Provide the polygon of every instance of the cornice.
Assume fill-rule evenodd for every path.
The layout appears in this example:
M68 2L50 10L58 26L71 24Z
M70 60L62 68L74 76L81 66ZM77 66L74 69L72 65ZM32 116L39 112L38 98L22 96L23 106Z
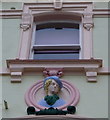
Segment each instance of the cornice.
M24 73L25 71L32 72L32 71L35 72L37 70L41 70L42 72L48 68L50 68L49 70L53 75L53 71L56 75L56 72L57 74L60 68L60 72L67 71L65 70L70 71L80 72L85 74L87 78L87 81L94 82L98 81L96 79L98 73L98 69L102 67L102 60L100 59L88 59L72 60L22 60L16 59L14 60L7 60L7 68L9 69L11 77L12 77L11 82L21 82L21 77Z
M80 4L78 5L85 4L92 4L94 2L68 2L64 1L63 4L71 4L69 5L74 4L75 5L76 4ZM45 2L39 3L41 2L37 3L33 3L27 2L29 3L24 3L24 5L32 5L45 4L53 4L53 2Z
M21 18L23 10L0 10L0 18Z
M80 59L76 60L78 59L74 60L76 59L72 60L30 60L26 59L28 60L13 59L9 59L8 61L7 59L7 66L9 69L9 65L12 64L46 64L44 65L48 64L52 64L50 63L55 64L63 64L61 63L66 64L73 64L77 66L77 64L80 64L78 63L83 64L98 64L99 67L102 67L102 60L100 59Z
M93 16L96 17L106 17L104 16L109 17L110 15L110 9L93 9Z
M98 73L98 75L110 75L110 69L107 67L101 67L103 68L99 68ZM0 75L3 76L9 76L10 74L10 73L9 69L5 68L7 69L0 69ZM46 69L38 69L40 70L36 70L33 72L34 71L30 72L26 71L25 74L28 75L36 75L36 72L40 73L44 70ZM65 69L65 74L71 73L69 74L73 73L71 74L81 75L79 74L83 75L84 74L80 72L82 71L77 72L77 73L73 70L70 71L66 70ZM57 68L56 67L56 69L57 69ZM43 74L44 74L44 73L43 72Z
M78 13L77 8L78 10L82 9L85 9L87 6L87 4L92 4L92 2L70 2L72 3L68 2L70 3L66 2L63 2L62 10L60 11L64 10L62 11L73 11ZM50 10L48 11L53 10L54 10L53 3L25 3L23 4L28 6L30 10L36 10L40 11L38 10L43 11L41 10L45 11ZM17 9L13 10L9 9L10 10L6 9L8 10L0 10L0 18L21 18L23 11L24 10L18 9L20 10L15 10ZM108 17L109 14L110 16L110 9L100 9L102 8L98 9L99 8L95 9L94 7L93 11L90 12L93 14L93 17ZM80 9L79 8L80 6ZM83 15L83 12L82 13Z

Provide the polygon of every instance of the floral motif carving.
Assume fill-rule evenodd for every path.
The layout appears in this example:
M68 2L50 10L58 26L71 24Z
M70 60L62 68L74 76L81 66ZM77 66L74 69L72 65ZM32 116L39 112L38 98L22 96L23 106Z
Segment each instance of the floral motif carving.
M20 28L24 30L22 31L25 31L29 29L30 27L31 29L31 24L20 24Z
M93 23L84 23L83 26L87 31L90 31L91 27L92 29L94 25L93 24Z

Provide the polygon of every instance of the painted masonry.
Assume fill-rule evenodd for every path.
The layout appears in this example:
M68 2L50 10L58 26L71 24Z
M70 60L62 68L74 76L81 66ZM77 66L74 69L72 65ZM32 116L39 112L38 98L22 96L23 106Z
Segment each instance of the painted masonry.
M2 118L7 118L26 119L30 118L41 119L56 119L56 113L60 119L72 119L79 118L83 120L85 118L108 118L108 77L110 73L108 69L108 21L109 11L107 2L73 2L63 1L53 1L45 2L22 3L18 2L14 3L2 2L2 10L0 10L0 17L2 20L2 64L2 68L0 71L0 77L2 77L2 100L0 106L2 109ZM67 34L67 30L69 31L74 29L75 35L69 33L68 35L73 35L72 42L74 38L74 40L78 40L78 44L70 42L68 46L68 38L66 41L66 36L62 37L61 33L64 32ZM36 115L27 115L27 110L28 106L33 106L37 112L36 111ZM34 44L34 40L38 41L38 36L40 36L39 42L47 40L45 44ZM51 45L50 42L49 37L54 40ZM47 55L50 55L50 53L55 57L53 58L52 56L48 58ZM78 58L70 57L75 55L78 54ZM47 35L40 32L44 30L44 28ZM54 38L52 38L52 29L54 32ZM45 107L47 111L46 116L44 115L45 111ZM57 56L57 53L60 54L61 58ZM46 29L50 29L51 32L46 31ZM67 43L64 45L64 38ZM67 56L67 51L71 56ZM60 39L56 36L60 35ZM61 56L63 52L65 56ZM39 58L43 56L43 59ZM75 37L76 33L78 35ZM59 41L55 39L56 37ZM62 40L61 43L58 42ZM69 53L71 51L72 55ZM57 33L62 32L59 34ZM73 110L74 112L70 111Z

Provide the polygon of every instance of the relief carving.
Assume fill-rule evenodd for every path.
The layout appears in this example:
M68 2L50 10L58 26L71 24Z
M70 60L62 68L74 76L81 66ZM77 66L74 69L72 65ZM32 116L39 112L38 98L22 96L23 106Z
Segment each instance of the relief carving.
M44 76L48 77L49 76L56 76L61 77L63 74L62 68L45 68L45 70L43 72Z
M20 24L20 28L24 30L22 31L27 31L30 27L31 29L31 24Z
M83 26L87 31L91 31L89 30L94 27L93 23L84 23Z
M83 26L87 31L91 31L89 30L94 27L93 20L93 15L90 13L85 13L83 17Z
M62 7L62 0L54 0L54 8L57 9L61 9Z

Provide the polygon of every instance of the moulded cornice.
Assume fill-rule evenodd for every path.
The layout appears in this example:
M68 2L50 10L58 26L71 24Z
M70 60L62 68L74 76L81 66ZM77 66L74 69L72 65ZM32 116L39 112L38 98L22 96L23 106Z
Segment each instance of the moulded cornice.
M94 2L62 2L62 7L63 11L74 11L74 12L78 10L79 11L82 13L83 13L84 9L88 7L88 5L92 4ZM41 10L39 11L44 10L44 11L46 10L50 10L48 9L53 10L54 10L54 3L52 2L44 2L40 3L40 2L38 3L24 3L24 7L25 5L28 9L33 10L39 10L37 11ZM0 10L0 17L7 18L18 18L22 16L22 14L23 10L15 10L17 9L13 10L11 9L9 10ZM98 16L105 16L110 15L110 9L93 9L92 14L97 17Z
M85 5L94 3L92 2L68 2L64 1L63 4L70 5L81 5L84 4L82 5L86 4ZM39 3L41 2L36 3L32 3L31 2L27 3L24 3L24 5L29 5L27 6L34 5L44 5L42 4L47 5L53 5L53 2L43 2Z
M102 16L100 17L108 16L106 17L110 16L110 9L93 9L93 16L95 17L99 17Z
M98 75L110 75L110 69L108 67L101 67L98 69L98 73L97 73ZM2 75L2 76L7 76L10 75L10 72L9 69L6 68L0 69L0 75ZM32 70L32 73L30 72L30 73L28 73L28 71L27 72L25 72L25 74L32 74L32 75L36 75L36 72L40 72L43 71L41 67L41 71L40 70L37 70L33 72ZM71 74L72 73L72 74L76 74L76 72L74 70L68 71L68 69L65 70L65 74L67 74L70 73ZM79 72L77 72L77 75L80 75L81 74L80 71ZM62 71L64 70L61 68L60 69L62 69ZM46 68L47 69L47 68ZM52 68L53 69L53 68ZM58 68L59 69L59 68ZM45 70L45 69L44 69ZM44 73L45 74L45 73ZM83 74L83 73L82 74ZM62 74L63 75L63 74Z
M27 70L31 72L33 71L40 70L42 69L42 73L46 68L52 68L51 74L54 69L55 68L59 68L58 71L60 68L60 73L63 70L65 73L65 69L66 70L70 71L73 70L77 72L82 70L82 72L84 72L87 77L87 80L90 81L96 81L97 73L98 73L98 69L102 67L102 60L98 59L93 59L71 60L20 60L17 59L13 60L7 60L7 66L10 71L10 74L12 78L11 82L21 82L20 78L25 71ZM61 68L63 69L61 70L60 67ZM56 73L58 72L56 71L55 71Z
M21 18L23 10L0 10L0 17L5 18Z
M22 14L22 10L0 10L0 18L21 18ZM106 16L107 18L110 14L109 10L110 11L109 9L97 9L99 10L95 9L94 8L93 12L92 12L94 17L101 17L99 16L104 17ZM80 9L80 12L78 9L74 8L74 12L81 14L83 14L83 11L82 13ZM39 11L39 10L37 7L38 11ZM35 11L34 8L33 11ZM32 13L35 14L35 12ZM46 11L45 9L44 11ZM69 11L71 11L70 9ZM40 9L40 11L41 11L41 10Z

